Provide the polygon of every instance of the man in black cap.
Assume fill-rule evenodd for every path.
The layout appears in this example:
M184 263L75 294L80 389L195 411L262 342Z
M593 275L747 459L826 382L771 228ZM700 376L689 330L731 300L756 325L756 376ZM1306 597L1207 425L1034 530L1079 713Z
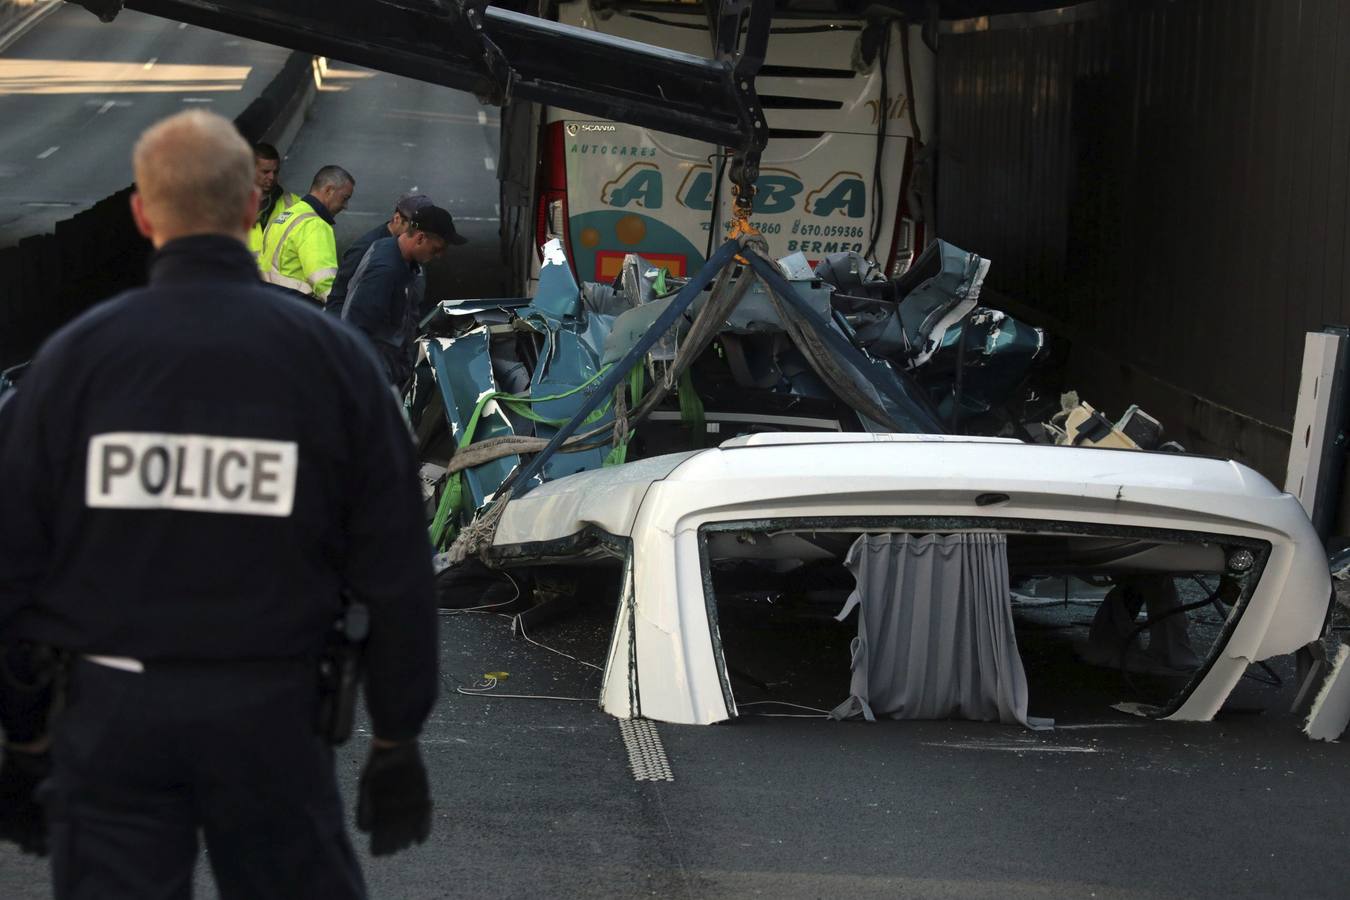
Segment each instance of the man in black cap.
M376 240L366 253L351 280L342 313L343 318L368 336L384 366L390 384L401 390L411 377L415 360L414 343L418 318L418 303L414 288L421 275L423 265L442 254L449 244L462 244L466 240L456 233L450 213L439 207L426 204L413 213L406 231L398 236Z
M392 237L397 238L408 230L409 224L416 211L426 206L434 205L429 195L418 193L404 193L397 201L391 218L386 222L374 227L356 239L343 253L338 273L329 296L329 301L325 309L340 317L351 281L360 263L372 244L381 239ZM422 295L425 289L425 278L419 277L414 285L415 307L420 310ZM456 245L465 243L466 239L456 234L451 243Z

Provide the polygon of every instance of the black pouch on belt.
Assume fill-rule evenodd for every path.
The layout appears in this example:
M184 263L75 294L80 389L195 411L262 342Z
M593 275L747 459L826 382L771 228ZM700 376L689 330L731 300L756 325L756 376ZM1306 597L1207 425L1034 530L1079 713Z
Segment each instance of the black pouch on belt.
M363 603L347 600L341 615L336 619L325 643L325 647L320 657L318 672L319 700L316 730L329 744L340 745L350 737L353 729L356 701L359 690L364 643L369 630L369 610Z
M64 703L69 661L69 655L50 646L21 641L0 644L0 726L9 742L19 744L35 742L48 735L55 719Z

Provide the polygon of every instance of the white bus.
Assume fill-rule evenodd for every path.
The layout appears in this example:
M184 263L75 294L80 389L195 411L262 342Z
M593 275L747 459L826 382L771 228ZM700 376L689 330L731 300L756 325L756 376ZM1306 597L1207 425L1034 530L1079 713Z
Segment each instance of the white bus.
M869 21L835 11L836 2L779 1L756 89L770 128L751 223L765 236L774 255L802 252L812 263L840 249L863 252L897 275L924 243L923 227L912 202L915 148L932 130L934 58L918 26L896 18ZM528 296L538 276L539 246L552 237L561 237L579 280L612 282L627 253L638 253L676 275L692 274L728 232L732 202L726 157L713 145L636 126L584 117L564 109L524 104L503 112L503 234L514 287ZM703 5L681 2L570 0L557 5L554 15L562 23L703 56L713 53Z

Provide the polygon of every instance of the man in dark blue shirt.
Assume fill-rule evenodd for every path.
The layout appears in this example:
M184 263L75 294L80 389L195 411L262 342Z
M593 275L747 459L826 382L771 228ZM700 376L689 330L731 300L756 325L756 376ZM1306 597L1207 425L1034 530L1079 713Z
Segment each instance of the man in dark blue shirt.
M406 193L399 198L389 221L373 228L356 239L343 253L335 281L325 309L341 317L344 302L348 292L350 282L367 251L374 242L389 237L397 238L407 231L413 215L422 207L434 205L430 197L424 194ZM420 309L425 286L425 275L419 275L414 286L416 306ZM468 241L452 229L452 235L447 242L452 245L462 245Z
M57 332L41 349L5 411L0 450L0 641L22 639L71 653L70 698L55 729L51 778L43 785L55 896L188 896L201 833L222 897L365 897L361 873L343 825L331 746L315 731L320 655L348 592L369 608L364 690L375 736L362 780L358 820L378 855L424 840L430 828L430 798L416 740L437 693L437 613L415 453L377 361L361 338L312 307L286 301L262 283L244 239L256 212L252 152L228 120L200 110L177 115L147 130L135 148L134 220L156 248L148 285L108 300Z
M366 334L384 365L386 377L391 385L401 389L412 375L418 310L417 300L413 290L424 264L442 254L457 237L450 214L441 208L428 205L413 213L407 230L402 235L375 241L365 255L351 280L342 318Z

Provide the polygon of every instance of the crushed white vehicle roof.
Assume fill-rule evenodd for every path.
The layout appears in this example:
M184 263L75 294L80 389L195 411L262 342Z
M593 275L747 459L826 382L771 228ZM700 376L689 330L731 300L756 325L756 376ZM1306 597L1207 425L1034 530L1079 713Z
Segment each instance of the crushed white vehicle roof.
M725 242L701 272L673 288L661 270L630 254L615 285L577 285L561 258L544 267L537 296L470 315L443 309L422 342L437 391L412 394L410 408L434 411L418 419L419 443L448 453L447 476L430 530L454 584L456 566L475 555L497 568L534 568L536 609L560 606L545 598L576 598L582 566L623 563L621 586L602 589L619 603L599 699L611 714L686 723L716 723L738 715L731 677L768 694L769 682L727 662L727 648L752 655L766 645L744 636L765 624L756 600L772 590L817 618L850 574L863 607L916 621L964 620L967 637L997 628L1004 641L988 665L963 669L979 680L1015 668L1017 618L1040 628L1013 590L1042 579L1086 577L1099 589L1090 628L1067 617L1055 653L1068 664L1119 670L1133 709L1158 718L1205 719L1215 714L1251 663L1294 650L1317 638L1328 608L1329 576L1320 543L1299 503L1241 464L1175 453L1125 452L942 434L949 429L1046 441L1045 392L1021 392L1045 349L1041 333L979 308L942 332L929 327L968 306L987 268L982 258L937 240L900 278L886 278L860 258L827 259L812 270L791 259L773 262L753 237ZM853 707L893 718L938 713L985 719L989 696L915 705L885 685L927 683L895 648L914 647L908 661L956 653L952 639L907 626L888 631L866 674L854 653ZM949 536L940 588L884 577L862 579L847 566L852 545L877 534L898 571L938 542L908 537ZM1115 424L1085 406L1073 425L1073 442L1163 448L1161 424L1129 413ZM1024 685L1009 683L998 718L1031 724ZM808 635L826 668L851 653L828 643L839 632L817 627ZM888 698L875 711L866 695L874 677ZM744 436L701 450L724 426ZM859 612L857 641L875 649Z
M737 714L720 643L708 575L708 540L719 531L740 529L767 533L835 529L869 532L1000 531L1012 534L1104 535L1140 539L1135 567L1149 569L1149 548L1194 545L1212 561L1221 548L1248 547L1255 562L1251 587L1231 612L1220 639L1173 706L1152 713L1173 720L1206 720L1216 713L1250 663L1293 651L1319 637L1331 584L1321 546L1300 504L1253 470L1231 461L1184 455L1030 445L999 439L946 436L837 434L755 434L711 448L580 473L549 482L506 504L488 557L501 566L521 565L544 559L581 559L597 550L625 559L625 585L607 661L601 703L612 714L694 724L721 722Z

